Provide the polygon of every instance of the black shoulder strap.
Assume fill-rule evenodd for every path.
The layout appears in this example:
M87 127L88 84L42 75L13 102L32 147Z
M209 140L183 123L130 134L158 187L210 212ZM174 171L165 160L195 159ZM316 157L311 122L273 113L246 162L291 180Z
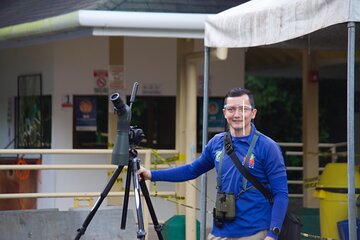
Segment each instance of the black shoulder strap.
M230 132L227 132L224 139L226 153L230 156L233 162L238 169L244 177L250 181L264 196L271 203L273 203L273 198L271 193L268 189L264 187L264 185L257 180L257 178L252 175L241 163L234 151L232 142Z

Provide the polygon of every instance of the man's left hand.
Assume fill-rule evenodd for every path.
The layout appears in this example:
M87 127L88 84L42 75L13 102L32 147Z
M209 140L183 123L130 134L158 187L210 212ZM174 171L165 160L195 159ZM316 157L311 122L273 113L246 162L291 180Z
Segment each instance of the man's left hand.
M269 236L266 236L264 240L275 240L275 239Z

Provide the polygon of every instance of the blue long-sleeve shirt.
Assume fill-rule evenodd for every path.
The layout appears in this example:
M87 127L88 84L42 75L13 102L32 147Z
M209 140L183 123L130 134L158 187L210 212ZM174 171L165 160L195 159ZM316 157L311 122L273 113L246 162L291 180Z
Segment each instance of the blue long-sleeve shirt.
M225 221L224 226L220 228L213 224L212 234L221 237L241 237L253 235L259 231L265 230L275 227L281 227L287 209L288 201L288 192L286 171L282 154L278 145L271 139L263 134L260 135L253 150L253 156L249 162L248 170L261 182L267 186L273 195L274 203L270 204L268 200L263 196L261 192L253 188L243 193L241 193L236 201L236 218L232 221ZM152 181L162 181L179 182L193 179L210 170L215 167L217 172L222 153L225 133L221 133L216 135L210 140L199 158L189 164L163 170L152 170ZM230 157L224 153L223 158L221 174L222 186L222 192L233 192L236 196L242 191L242 175L233 163ZM253 136L256 130L253 124L250 136L240 137L232 137L235 152L239 159L244 164L245 158ZM277 238L270 230L267 235ZM248 189L252 184L248 181L247 185Z

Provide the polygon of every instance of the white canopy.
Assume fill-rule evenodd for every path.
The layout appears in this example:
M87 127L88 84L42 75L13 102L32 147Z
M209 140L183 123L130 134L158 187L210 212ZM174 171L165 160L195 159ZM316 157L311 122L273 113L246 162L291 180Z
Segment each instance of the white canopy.
M299 37L336 24L354 21L360 21L360 1L356 0L257 0L253 0L232 8L215 15L208 16L205 23L205 46L212 47L226 47L230 48L241 47L248 47L278 43Z
M347 118L348 125L347 130L348 196L349 239L356 239L355 201L354 164L355 160L354 135L354 94L355 42L356 36L354 22L360 22L360 0L253 0L212 16L208 16L205 22L205 41L204 80L204 116L207 116L207 104L206 99L209 70L209 47L237 48L242 47L250 47L275 44L279 46L303 48L305 43L315 38L316 48L323 48L327 46L332 49L339 46L348 50L347 88L347 107L348 111ZM207 126L207 118L203 119L203 127ZM201 181L206 186L206 176ZM201 199L206 199L202 192ZM307 34L308 38L301 38ZM204 129L203 136L207 136ZM341 23L347 23L347 27ZM315 47L312 42L311 48Z

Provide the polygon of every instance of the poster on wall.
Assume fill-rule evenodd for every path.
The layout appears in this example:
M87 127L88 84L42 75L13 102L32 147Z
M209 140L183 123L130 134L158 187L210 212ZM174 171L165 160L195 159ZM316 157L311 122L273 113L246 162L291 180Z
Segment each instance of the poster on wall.
M207 139L211 139L215 134L225 131L226 122L223 113L223 105L224 97L210 97L208 101L208 134ZM198 97L197 102L197 151L200 152L202 151L202 147L203 125L203 98Z
M97 131L97 113L96 98L94 97L78 97L74 99L75 121L75 127L76 131Z
M208 130L211 134L211 132L216 133L224 131L225 121L222 109L223 109L223 99L218 99L220 98L214 99L209 98L208 109Z

